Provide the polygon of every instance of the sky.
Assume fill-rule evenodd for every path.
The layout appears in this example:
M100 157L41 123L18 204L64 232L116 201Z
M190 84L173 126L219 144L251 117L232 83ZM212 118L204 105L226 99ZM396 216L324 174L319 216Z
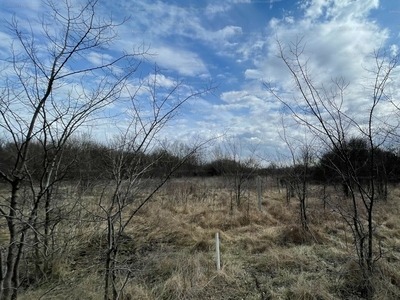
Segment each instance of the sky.
M359 87L366 84L366 69L373 67L372 53L378 49L385 49L389 55L396 55L400 50L400 3L396 0L303 0L296 1L278 0L160 1L130 0L126 1L107 1L99 0L97 10L99 18L110 16L116 21L126 20L117 30L119 38L113 45L113 50L105 49L103 53L94 52L85 57L86 62L94 63L123 51L130 51L141 45L148 47L151 54L140 66L136 76L145 78L156 62L163 75L160 83L167 89L175 80L183 80L185 88L198 90L213 81L219 87L212 93L190 101L183 106L179 114L162 133L167 140L178 140L189 143L194 139L224 135L219 140L235 138L245 147L258 147L261 156L267 159L285 151L285 144L282 139L282 104L267 91L262 82L272 81L290 98L293 91L293 83L287 70L277 56L277 39L286 45L301 38L305 46L305 54L309 59L309 66L318 83L329 83L332 78L343 76L350 84L347 108L349 112L362 114L363 101L365 97ZM26 29L24 21L37 19L43 14L46 7L41 1L1 1L0 19L4 22L14 15L20 20L22 29ZM4 59L8 54L8 49L13 38L4 26L0 26L0 58ZM113 127L98 124L92 133L98 138L115 134ZM398 98L400 87L400 80L394 80L390 92ZM39 26L32 26L32 32L40 43L41 39ZM300 137L305 133L299 128L296 134ZM400 76L398 66L393 76ZM74 0L75 5L81 0Z

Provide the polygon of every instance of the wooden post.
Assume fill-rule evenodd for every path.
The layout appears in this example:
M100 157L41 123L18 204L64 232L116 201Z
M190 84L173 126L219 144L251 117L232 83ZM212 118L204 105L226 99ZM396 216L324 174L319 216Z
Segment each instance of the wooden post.
M219 241L219 233L216 233L215 236L216 252L216 260L217 270L220 270L220 258Z
M280 178L279 177L275 178L277 179L277 184L279 195L281 192Z
M258 202L258 207L260 212L262 211L262 207L261 190L261 177L259 176L257 176L257 186Z

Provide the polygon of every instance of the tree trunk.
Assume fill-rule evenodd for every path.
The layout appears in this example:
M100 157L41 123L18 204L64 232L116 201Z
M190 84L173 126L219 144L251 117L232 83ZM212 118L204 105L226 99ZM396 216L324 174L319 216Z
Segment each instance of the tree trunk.
M12 299L16 299L18 284L18 269L19 259L18 259L20 251L22 251L23 244L20 244L18 240L18 227L17 220L18 192L20 186L18 178L12 184L11 196L9 213L6 217L9 232L10 236L9 243L7 250L6 263L6 268L5 272L4 277L1 282L2 286L0 298L5 300Z
M113 250L115 234L114 229L114 225L112 221L111 213L111 211L107 217L107 231L108 229L107 241L108 247L106 255L105 265L104 286L104 300L109 300L110 298L109 297L110 281L112 270Z

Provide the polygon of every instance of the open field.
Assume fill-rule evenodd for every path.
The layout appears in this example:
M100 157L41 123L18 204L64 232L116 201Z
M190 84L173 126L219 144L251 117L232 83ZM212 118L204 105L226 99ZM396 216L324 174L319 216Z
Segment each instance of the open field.
M120 274L130 274L125 283L125 276L118 278L125 287L121 299L331 299L359 299L359 273L350 230L339 215L333 212L329 206L323 207L321 187L312 187L307 205L311 234L305 234L300 227L298 203L295 197L287 204L285 193L264 180L262 212L258 211L256 188L247 193L241 206L230 211L231 193L223 178L172 179L135 217L125 233L124 241L119 251L119 264L123 267ZM87 194L81 198L83 205L58 226L58 236L63 238L62 246L52 258L52 270L38 279L32 279L20 295L20 299L103 299L103 260L105 249L106 234L104 221L90 217L98 210L96 188L91 195ZM375 235L382 256L376 264L375 299L400 299L400 190L396 189L391 192L387 201L377 203L375 218L377 227ZM216 271L214 239L219 231L222 267L220 271ZM65 204L75 196L72 188L65 196ZM31 267L28 258L24 268Z

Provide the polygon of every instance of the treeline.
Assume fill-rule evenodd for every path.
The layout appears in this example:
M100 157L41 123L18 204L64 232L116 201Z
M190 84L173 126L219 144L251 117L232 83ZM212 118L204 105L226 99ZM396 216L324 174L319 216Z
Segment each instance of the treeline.
M226 156L210 160L206 155L202 155L183 143L176 142L157 147L147 153L135 151L125 153L124 157L126 163L134 161L137 168L145 172L147 178L157 178L167 176L172 169L178 167L173 174L174 177L189 177L200 176L204 177L217 176L233 176L239 173L251 176L257 175L272 176L279 178L286 178L293 174L299 174L304 172L304 166L300 163L293 166L279 166L275 164L262 168L257 164L250 164L246 161L237 161ZM75 140L64 147L58 169L63 175L63 179L72 180L110 179L113 174L113 165L119 149L112 148L112 146L90 140ZM374 149L374 167L370 167L370 151L366 142L361 139L350 139L345 148L359 178L369 178L371 170L376 173L375 178L384 184L400 182L400 157L395 150ZM334 151L327 151L321 158L308 165L306 176L309 182L319 183L336 182L340 183L343 179L338 176L337 168L346 169L346 162L340 160L340 155ZM51 157L61 155L54 152L57 147L53 145L44 145L37 141L30 145L32 154L27 163L27 169L31 170L29 176L33 179L39 180L43 173L44 165L52 162ZM12 143L0 143L0 169L5 170L12 170L12 163L18 161L18 148Z
M63 157L57 160L59 173L63 175L63 179L72 180L108 179L112 177L116 157L123 157L127 166L134 162L137 170L145 173L146 177L151 178L163 177L169 174L173 169L177 168L172 175L176 177L211 176L219 176L240 168L252 172L251 168L243 165L239 162L225 158L217 159L211 162L205 162L204 158L198 153L198 149L194 150L188 146L179 142L169 143L165 142L147 153L133 149L126 151L122 156L119 149L113 146L91 140L77 139L67 144L60 154L56 144L45 145L39 141L31 142L30 147L30 156L25 169L30 170L29 175L33 180L40 180L47 165L53 162L52 157ZM6 172L13 169L13 163L17 162L22 145L17 146L13 143L1 142L0 147L0 169ZM129 172L128 169L121 172Z
M344 171L349 167L349 163L340 158L344 156L338 151L345 152L345 157L348 157L351 164L352 171L356 177L361 179L368 178L373 178L379 181L393 182L394 183L399 181L400 177L400 158L396 149L385 149L377 147L372 151L369 146L366 140L358 138L354 138L345 142L343 146L339 149L338 148L325 153L320 159L318 168L315 175L316 179L331 180L337 178L337 169Z
M321 156L308 163L306 176L308 181L316 183L325 183L329 182L333 183L343 181L339 174L346 175L346 169L353 168L347 172L352 171L353 175L362 180L363 178L367 179L372 177L376 180L385 181L391 183L396 183L400 181L400 157L397 149L391 149L375 148L373 151L373 157L367 141L359 138L352 138L344 143L341 148L332 147L332 150L323 151ZM284 177L291 173L304 173L305 166L303 162L299 161L295 166L290 165L288 166L280 167L274 164L267 168L260 171L265 174L274 174L281 177ZM344 161L341 157L348 157L348 161Z
M64 146L60 154L56 144L45 145L41 142L37 141L30 143L30 156L25 169L30 170L29 175L32 179L39 180L43 174L43 170L46 169L45 165L53 162L52 157L63 157L57 160L59 173L63 173L63 179L72 180L107 179L112 178L116 162L122 156L125 161L126 165L135 165L137 170L145 173L147 177L162 177L170 173L173 168L180 167L174 172L174 176L191 176L204 175L204 165L199 161L197 153L181 143L170 144L158 147L147 153L133 149L126 151L121 155L121 150L110 145L90 140L83 140L79 139L71 142ZM21 146L17 146L13 143L3 143L0 143L0 169L5 171L14 169L13 163L17 162ZM122 170L122 174L129 172L128 169Z

